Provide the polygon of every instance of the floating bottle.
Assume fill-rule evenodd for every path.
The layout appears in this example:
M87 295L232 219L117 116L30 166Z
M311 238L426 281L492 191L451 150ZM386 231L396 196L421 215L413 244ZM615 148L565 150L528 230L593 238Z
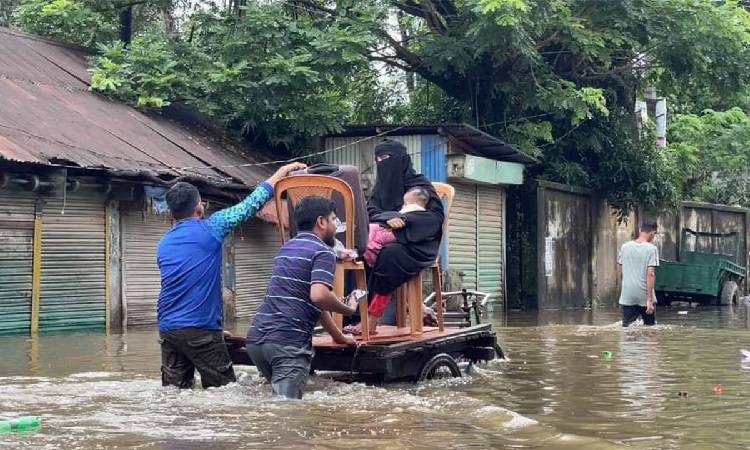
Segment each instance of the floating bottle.
M0 433L20 432L36 431L40 426L40 420L35 416L26 416L13 419L0 421Z

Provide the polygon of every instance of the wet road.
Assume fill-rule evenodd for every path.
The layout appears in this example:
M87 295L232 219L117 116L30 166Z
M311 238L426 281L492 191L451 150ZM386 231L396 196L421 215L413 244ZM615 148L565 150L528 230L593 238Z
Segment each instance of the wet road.
M426 383L376 386L337 383L323 376L313 378L303 402L272 400L254 368L238 368L239 383L215 390L180 391L160 388L159 353L154 330L131 330L125 335L82 335L0 338L0 418L32 414L42 417L42 430L32 435L0 435L0 449L98 449L121 448L154 449L386 449L479 448L516 449L716 449L747 448L750 439L750 363L741 362L739 349L750 348L747 309L692 309L686 314L679 314L680 306L659 311L659 326L652 328L635 327L624 331L617 325L618 311L514 313L493 323L509 361L480 365L470 377ZM713 390L719 383L723 389L720 395ZM246 326L239 324L236 331L244 332Z

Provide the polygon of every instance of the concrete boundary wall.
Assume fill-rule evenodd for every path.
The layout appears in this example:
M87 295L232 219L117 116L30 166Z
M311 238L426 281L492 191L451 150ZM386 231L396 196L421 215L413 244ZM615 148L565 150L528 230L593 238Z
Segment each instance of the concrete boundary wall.
M617 305L620 290L617 274L617 258L621 245L636 237L640 220L647 217L656 219L659 228L655 243L660 251L660 257L665 260L678 260L682 226L698 231L725 233L733 231L740 231L739 264L747 267L748 255L748 209L693 202L682 202L678 211L668 213L650 214L640 207L619 224L614 210L596 193L588 190L539 180L534 185L510 189L508 195L508 269L507 273L508 307L513 308L549 310ZM697 242L689 244L699 248L710 244Z

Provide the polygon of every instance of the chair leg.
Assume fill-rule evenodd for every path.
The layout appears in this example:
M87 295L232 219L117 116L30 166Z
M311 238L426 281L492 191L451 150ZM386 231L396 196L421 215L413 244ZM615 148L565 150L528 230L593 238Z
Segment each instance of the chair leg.
M370 337L369 313L368 315L369 304L366 296L360 301L359 306L360 317L361 319L360 323L362 331L362 337L363 341L368 342ZM357 288L364 290L366 289L366 276L364 270L355 270L355 279Z
M442 287L441 272L439 267L432 267L432 277L433 289L435 293L435 301L438 325L439 331L441 332L445 330L444 321L444 314L443 312L444 308L442 294Z
M406 312L407 300L409 296L407 284L398 287L395 293L396 301L396 313L397 317L396 320L396 324L398 328L402 328L406 327Z
M333 284L333 291L335 295L339 298L344 297L344 269L342 265L337 263L335 268ZM342 329L343 325L343 315L336 313L331 313L334 322L339 329Z
M411 336L421 335L423 332L423 325L422 278L421 271L410 280L407 282L408 288L409 314L411 326Z

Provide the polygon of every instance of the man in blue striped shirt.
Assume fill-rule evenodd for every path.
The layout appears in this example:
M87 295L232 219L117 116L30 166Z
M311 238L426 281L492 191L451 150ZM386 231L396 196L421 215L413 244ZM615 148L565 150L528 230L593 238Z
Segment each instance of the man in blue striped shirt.
M271 383L273 395L297 399L302 398L310 369L313 354L312 341L314 327L318 321L338 344L357 345L353 337L344 335L336 326L328 311L350 316L356 311L357 303L351 295L346 305L332 292L335 267L335 255L332 248L335 241L336 224L335 203L329 199L318 196L309 196L300 200L293 211L298 231L298 235L283 245L275 258L273 273L264 298L256 313L255 318L248 332L246 343L247 352L260 372Z
M272 196L275 183L292 171L306 167L300 163L292 163L284 166L237 205L217 212L203 221L204 209L198 189L188 183L178 182L167 191L166 198L169 214L176 223L162 238L157 248L157 261L161 276L161 289L157 306L157 312L162 359L162 386L172 385L182 388L191 388L194 383L194 372L196 367L200 373L203 388L225 385L236 380L231 361L222 335L222 299L221 268L223 240L235 227L255 215Z

